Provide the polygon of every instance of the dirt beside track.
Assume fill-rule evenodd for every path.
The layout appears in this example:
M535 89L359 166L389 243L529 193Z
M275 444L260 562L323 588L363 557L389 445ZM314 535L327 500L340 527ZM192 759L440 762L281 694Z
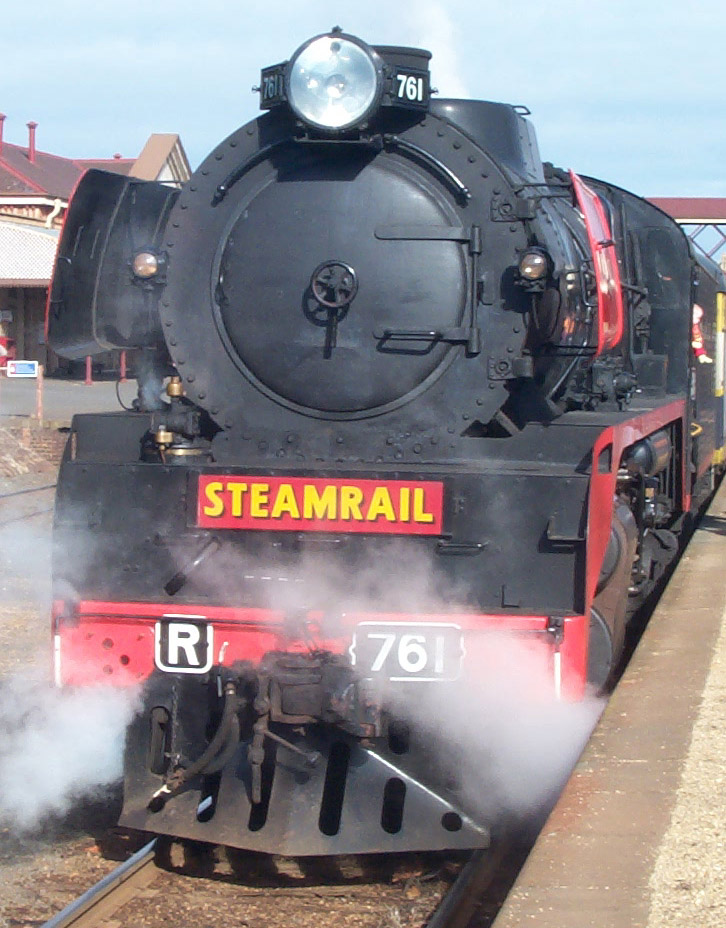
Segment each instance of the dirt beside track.
M3 928L30 928L42 924L117 866L119 861L137 849L138 843L125 836L113 836L112 821L105 803L99 802L80 807L64 820L47 823L40 833L18 836L10 827L0 827L0 924ZM100 836L94 839L93 831Z
M183 865L159 870L152 884L100 923L107 927L161 928L170 924L211 927L221 922L258 928L297 926L312 928L322 925L343 925L358 928L415 928L424 924L454 879L458 868L456 863L424 856L380 863L363 874L357 860L337 866L321 860L293 861L270 858L261 863L251 855L237 853L232 867L223 850L213 849L202 859L189 861L190 852L175 844L171 854L188 857ZM42 923L113 869L115 862L105 857L112 849L103 850L91 839L56 833L53 848L39 841L26 846L26 855L14 862L0 860L0 878L3 884L0 926L29 928ZM129 840L118 837L113 853L126 857L134 848Z

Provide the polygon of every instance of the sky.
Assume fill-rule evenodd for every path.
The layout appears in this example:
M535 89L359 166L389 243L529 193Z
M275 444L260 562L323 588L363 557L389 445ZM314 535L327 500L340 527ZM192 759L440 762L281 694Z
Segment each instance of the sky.
M260 67L286 60L305 40L337 25L371 43L419 46L432 50L432 83L443 96L461 96L528 105L544 160L616 183L644 196L726 196L726 62L723 5L715 0L606 0L602 3L561 0L509 3L486 0L265 0L255 3L225 0L126 0L121 4L84 0L34 0L29 7L15 0L3 9L0 63L0 112L6 113L5 140L27 145L27 121L37 121L37 148L69 157L136 157L151 132L178 132L193 168L225 137L257 114L258 98L250 89L258 83Z

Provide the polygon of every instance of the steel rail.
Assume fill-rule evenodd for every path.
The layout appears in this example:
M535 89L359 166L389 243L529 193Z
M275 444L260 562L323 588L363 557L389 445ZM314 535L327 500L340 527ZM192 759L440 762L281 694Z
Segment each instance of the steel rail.
M0 500L11 498L21 495L38 492L57 488L57 483L29 488L0 494Z
M119 888L130 880L153 867L157 841L156 837L143 847L122 864L45 923L41 928L69 928L69 926L78 926L91 925L101 903L108 900Z
M505 857L511 849L511 843L503 838L496 841L493 846L475 851L462 869L451 887L426 923L426 928L466 928L472 917L478 903L499 872Z
M10 518L2 521L0 521L0 528L19 522L25 521L38 516L50 513L54 511L52 507L50 507Z

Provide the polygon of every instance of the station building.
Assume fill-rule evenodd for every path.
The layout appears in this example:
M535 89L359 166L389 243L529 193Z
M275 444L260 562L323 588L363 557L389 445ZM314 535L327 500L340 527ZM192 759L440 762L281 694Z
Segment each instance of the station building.
M0 113L0 354L39 361L49 373L57 372L61 362L45 344L45 309L57 243L71 194L84 171L94 168L179 186L190 177L190 166L179 136L175 134L152 134L137 158L125 158L117 154L107 159L70 159L39 150L36 145L37 123L28 122L27 146L15 145L2 140L6 116ZM113 366L118 360L110 356L106 361Z

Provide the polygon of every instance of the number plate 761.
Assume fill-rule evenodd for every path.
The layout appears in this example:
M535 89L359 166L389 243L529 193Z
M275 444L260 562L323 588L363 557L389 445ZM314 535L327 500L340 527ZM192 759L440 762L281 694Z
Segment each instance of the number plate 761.
M357 626L349 651L352 665L358 668L367 679L382 677L394 682L439 682L456 680L460 675L461 663L465 653L460 626L447 623L388 623L364 622Z

